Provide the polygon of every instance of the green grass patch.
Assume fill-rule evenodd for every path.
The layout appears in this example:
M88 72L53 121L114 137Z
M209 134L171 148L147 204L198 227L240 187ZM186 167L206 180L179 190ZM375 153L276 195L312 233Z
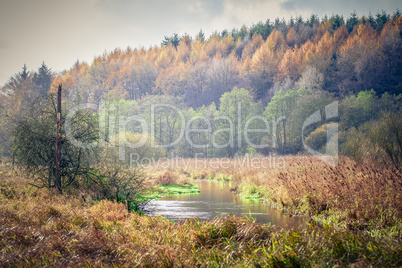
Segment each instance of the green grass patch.
M192 194L198 194L201 192L198 187L197 185L189 184L184 184L182 185L156 185L153 189L149 190L140 197L143 202L154 199L158 199L162 197L163 196L171 195Z
M219 181L228 182L232 181L233 177L233 175L230 175L219 173L214 176L210 176L210 180Z
M196 180L202 180L206 179L207 180L214 181L231 182L233 179L233 175L225 174L221 173L217 173L209 174L202 172L204 173L196 173L191 176L191 179Z
M241 183L238 187L237 191L242 198L245 199L253 199L257 200L262 199L267 200L270 196L270 192L268 188L262 186L258 186L252 183L244 184L246 183Z
M247 200L248 199L258 200L261 199L260 195L257 193L256 193L252 195L241 195L242 198Z
M166 195L188 194L198 194L201 192L198 187L197 185L187 184L183 184L185 185L167 185L169 186L163 185L159 186L158 189L159 190L161 191L161 194Z

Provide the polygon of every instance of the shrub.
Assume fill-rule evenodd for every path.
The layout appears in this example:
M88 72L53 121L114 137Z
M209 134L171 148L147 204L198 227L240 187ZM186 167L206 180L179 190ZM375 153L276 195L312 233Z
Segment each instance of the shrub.
M30 176L36 178L36 185L39 187L55 187L55 169L56 163L55 159L56 151L57 125L55 99L53 95L49 95L37 99L29 108L26 114L18 119L14 118L13 121L16 126L12 134L12 157L13 163L17 166L25 169ZM97 119L91 111L83 109L75 113L68 125L71 129L71 136L67 135L65 127L62 128L61 153L61 158L60 163L61 167L61 189L71 186L77 187L80 183L79 178L85 178L87 173L92 169L91 167L98 159L98 147L86 148L83 146L77 146L76 142L80 142L91 143L97 141L98 137ZM63 108L62 115L68 112Z
M348 153L357 159L363 162L368 162L373 161L379 163L392 163L395 165L400 165L402 160L402 112L390 112L386 113L383 113L378 120L368 122L364 124L357 129L353 127L347 134L346 149Z
M130 166L141 164L148 165L166 155L166 151L162 148L157 147L158 144L153 136L139 133L129 132L123 132L110 137L109 142L105 150L108 158L109 157L117 158L124 162L126 166Z
M324 124L319 127L311 133L310 134L305 140L306 145L322 153L325 153L325 147L327 140L327 129L326 124Z

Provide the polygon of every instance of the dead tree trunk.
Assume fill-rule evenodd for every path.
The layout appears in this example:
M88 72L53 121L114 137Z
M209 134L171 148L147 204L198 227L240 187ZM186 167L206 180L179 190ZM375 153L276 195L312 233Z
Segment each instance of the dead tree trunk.
M61 156L61 130L62 124L61 119L61 100L62 84L60 84L58 88L57 101L57 128L56 149L56 157L55 178L55 185L60 193L62 193L61 180L61 168L60 164Z

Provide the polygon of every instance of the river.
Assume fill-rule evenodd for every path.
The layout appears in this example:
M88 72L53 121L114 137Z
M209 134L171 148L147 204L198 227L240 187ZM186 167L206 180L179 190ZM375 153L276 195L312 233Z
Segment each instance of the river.
M256 200L246 200L235 194L229 191L230 187L230 183L209 181L205 180L191 182L197 185L202 193L198 194L179 195L165 196L160 199L151 201L147 207L151 215L159 215L175 221L178 221L191 218L195 218L201 220L210 220L215 217L228 214L243 217L251 217L260 223L270 223L274 225L278 225L290 228L305 225L306 221L305 217L290 217L284 214L281 210L272 208L269 206Z

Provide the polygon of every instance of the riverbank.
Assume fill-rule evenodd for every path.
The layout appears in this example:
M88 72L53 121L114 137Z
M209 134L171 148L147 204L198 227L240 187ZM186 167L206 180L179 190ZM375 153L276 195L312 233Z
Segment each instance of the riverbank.
M147 198L151 199L160 198L163 196L175 195L184 194L197 194L201 192L196 185L190 183L188 178L184 176L181 176L173 172L167 171L163 172L158 172L158 174L149 174L151 187L149 187L148 193L142 198L147 199Z
M333 167L313 157L286 156L273 158L265 157L202 160L198 159L184 159L173 162L170 167L170 172L193 179L226 180L232 183L233 191L246 198L257 198L268 205L281 209L290 215L306 215L320 224L330 225L337 228L368 232L373 236L384 236L396 238L402 238L402 179L402 170L394 166L380 166L358 163L349 157L340 157L338 166Z
M3 166L0 171L0 267L27 266L33 267L52 266L125 266L159 267L236 266L251 267L268 266L285 267L313 266L326 267L355 265L360 266L396 267L402 265L401 259L402 245L398 227L393 227L395 223L388 221L375 232L367 226L359 230L346 226L331 224L318 225L313 222L308 228L290 230L268 225L259 224L245 218L225 217L206 222L194 220L176 223L160 217L142 216L135 213L127 213L126 207L122 204L106 200L98 201L76 190L70 190L61 195L51 190L32 187L22 173L18 174L9 167ZM224 170L215 170L215 174L232 175L232 183L237 183L237 191L241 193L240 185L253 182L258 193L263 197L259 189L266 189L272 199L281 195L273 193L269 186L281 182L283 186L274 193L282 193L285 197L286 183L290 180L278 179L288 177L295 172L308 172L316 179L321 176L329 180L329 169L323 170L316 162L300 159L285 170L268 170L232 169L223 174ZM373 187L381 194L382 189L376 184L381 179L395 180L383 182L387 190L387 197L395 203L390 204L389 210L396 209L399 201L392 192L398 190L390 187L391 182L397 185L395 170L382 169L382 172L365 166L359 166L349 159L342 159L348 162L341 167L355 176L357 182L362 182L361 188L353 188L352 180L341 180L361 199L365 193L367 200L371 200ZM185 181L195 170L169 169L169 176L155 176L155 180L166 180L170 177ZM260 174L261 183L268 173L272 175L276 172L282 175L270 180L272 184L259 184L256 174ZM377 198L379 209L384 205L384 197ZM334 169L340 179L347 175ZM377 174L374 182L369 174ZM376 207L368 206L364 210L369 211ZM373 217L373 224L379 222L378 218ZM383 216L386 221L388 216L385 211ZM394 217L397 225L400 218ZM318 195L321 191L310 191ZM332 208L325 213L336 211ZM369 205L369 201L359 205ZM309 172L315 169L321 172ZM316 183L316 190L321 184ZM305 183L313 181L305 179ZM373 185L369 187L370 180ZM298 186L307 184L294 184Z
M318 228L314 224L303 230L286 230L274 226L258 224L249 220L230 217L216 219L210 222L188 221L181 223L174 223L159 217L142 216L128 212L123 204L105 200L98 202L86 201L77 193L72 192L63 195L47 190L35 188L28 185L26 180L10 171L2 171L0 185L0 267L27 266L33 267L52 266L125 266L158 267L238 266L249 267L279 266L283 267L312 266L329 267L356 264L363 266L396 266L401 265L400 253L402 249L400 241L382 237L373 237L367 234L338 229L330 227Z

